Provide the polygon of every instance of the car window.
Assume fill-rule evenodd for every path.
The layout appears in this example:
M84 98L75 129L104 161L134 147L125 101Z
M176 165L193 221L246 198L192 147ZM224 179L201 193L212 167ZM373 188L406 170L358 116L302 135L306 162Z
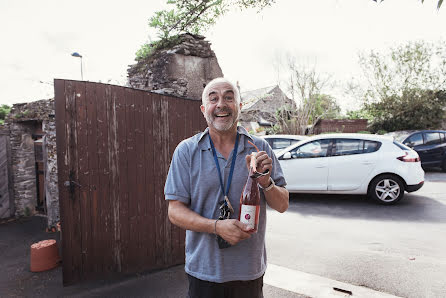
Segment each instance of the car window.
M346 155L359 154L363 152L363 149L364 143L362 140L350 139L337 139L333 145L332 151L332 155L335 156Z
M416 133L407 139L404 143L405 145L412 146L422 145L423 143L423 138L421 133Z
M296 148L291 151L291 157L294 158L308 158L327 157L328 147L330 140L326 139L323 140L316 140L302 145Z
M446 143L446 133L440 133L441 139L441 143Z
M370 153L375 152L380 148L382 143L381 142L366 140L364 142L364 146L363 153Z
M273 143L272 148L275 149L282 149L288 147L293 144L299 141L295 140L289 139L273 139Z
M428 145L438 144L441 143L440 134L437 132L427 132L425 133L424 134L425 140L425 144Z

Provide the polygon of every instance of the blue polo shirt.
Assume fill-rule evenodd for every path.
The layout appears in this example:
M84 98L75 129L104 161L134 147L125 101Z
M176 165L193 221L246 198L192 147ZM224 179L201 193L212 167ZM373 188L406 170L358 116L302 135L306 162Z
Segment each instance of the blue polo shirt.
M185 252L186 256L185 271L189 274L199 279L219 283L236 280L252 280L258 278L265 273L267 261L265 243L266 211L266 203L263 192L261 191L260 215L258 231L249 238L229 248L219 249L215 235L187 230L186 237ZM205 131L183 141L178 145L174 153L167 177L164 191L166 200L177 200L186 204L190 209L204 217L211 219L217 219L219 215L219 202L223 200L223 196L215 163L209 141L209 133L207 128ZM273 159L271 176L277 185L284 187L286 183L278 161L271 148L264 139L249 135L243 127L238 127L240 138L232 181L228 196L235 212L231 217L237 219L240 207L240 198L248 176L248 170L246 166L245 156L256 150L248 141L253 142L261 151L265 151ZM217 155L223 179L226 187L232 160L232 152L227 161L217 150Z

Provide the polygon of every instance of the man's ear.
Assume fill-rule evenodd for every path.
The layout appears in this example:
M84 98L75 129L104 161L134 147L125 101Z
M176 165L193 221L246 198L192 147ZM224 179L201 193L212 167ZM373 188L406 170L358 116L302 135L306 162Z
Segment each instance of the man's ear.
M204 105L201 105L200 108L201 111L204 115L205 109Z
M240 106L240 110L241 110L243 105L240 101L239 108Z

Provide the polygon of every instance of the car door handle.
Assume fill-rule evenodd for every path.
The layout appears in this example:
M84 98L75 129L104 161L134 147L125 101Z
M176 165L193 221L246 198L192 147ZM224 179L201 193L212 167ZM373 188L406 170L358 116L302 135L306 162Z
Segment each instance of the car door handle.
M323 165L316 165L315 168L324 168L327 166Z

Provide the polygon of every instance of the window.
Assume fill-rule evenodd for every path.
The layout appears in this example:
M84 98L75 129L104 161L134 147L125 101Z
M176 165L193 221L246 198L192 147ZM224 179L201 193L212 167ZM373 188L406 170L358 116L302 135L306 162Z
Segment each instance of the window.
M273 149L282 149L287 147L299 141L291 139L273 139L272 142L273 143L272 146Z
M412 147L420 145L423 145L423 138L421 133L416 133L418 134L415 134L410 137L404 143L404 144Z
M364 148L363 152L366 153L370 153L378 151L378 150L381 146L381 143L376 141L372 141L366 140L364 142Z
M332 151L332 155L334 156L349 155L362 153L363 149L363 141L361 140L349 139L337 139L333 145Z
M446 133L440 133L441 139L441 143L446 143Z
M351 139L336 139L332 149L332 156L336 156L350 155L377 152L376 151L380 148L381 144L380 142L367 140Z
M327 157L328 147L330 140L327 139L325 140L318 140L307 143L294 149L291 153L292 158L308 158Z
M437 132L427 132L425 133L424 134L425 140L425 144L428 145L439 144L441 143L440 134Z

